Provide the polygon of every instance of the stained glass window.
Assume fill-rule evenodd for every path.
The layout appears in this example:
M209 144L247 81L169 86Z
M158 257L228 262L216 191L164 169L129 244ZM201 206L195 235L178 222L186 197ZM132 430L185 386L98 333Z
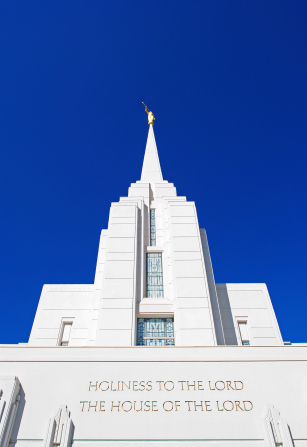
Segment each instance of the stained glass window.
M137 346L174 346L174 339L173 318L139 318L137 321Z
M155 209L151 210L150 211L150 245L152 246L156 246L156 230L155 213Z
M146 258L147 279L146 283L147 287L147 292L146 296L149 298L163 297L163 281L162 258L162 253L147 253Z

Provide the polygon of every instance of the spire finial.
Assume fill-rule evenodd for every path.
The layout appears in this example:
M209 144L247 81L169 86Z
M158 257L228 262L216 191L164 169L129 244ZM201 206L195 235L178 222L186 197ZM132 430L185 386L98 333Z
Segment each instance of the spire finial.
M149 111L148 110L148 109L144 102L141 103L144 104L145 108L145 111L148 115L148 125L153 125L154 123L155 118L153 112Z
M156 143L154 134L153 125L149 125L148 135L147 140L144 158L141 177L141 182L149 183L153 184L158 183L163 181L163 177L162 175Z

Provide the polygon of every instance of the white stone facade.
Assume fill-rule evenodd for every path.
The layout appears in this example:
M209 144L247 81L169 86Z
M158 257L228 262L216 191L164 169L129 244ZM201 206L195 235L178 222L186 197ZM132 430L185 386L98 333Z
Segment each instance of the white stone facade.
M266 284L216 284L205 230L199 228L195 203L178 196L173 184L163 180L153 129L150 124L141 178L130 186L128 196L111 205L108 229L101 232L94 285L47 285L43 288L28 345L0 346L0 447L16 446L71 446L90 447L139 445L188 447L198 445L209 447L240 446L294 446L307 447L307 370L305 345L284 345ZM159 346L144 346L154 342ZM176 346L160 346L168 343Z
M175 346L241 345L238 324L241 318L247 322L251 343L260 346L275 346L284 344L265 284L215 284L209 249L205 230L199 228L195 203L187 201L185 197L178 197L174 185L163 180L153 129L150 125L143 166L141 180L130 186L128 196L111 205L108 229L101 232L95 280L93 285L44 285L29 342L30 346L59 346L63 322L72 321L71 335L69 346L136 346L136 321L138 317L174 317ZM149 299L146 295L146 253L162 253L163 277L163 297ZM150 246L150 212L155 209L156 245Z

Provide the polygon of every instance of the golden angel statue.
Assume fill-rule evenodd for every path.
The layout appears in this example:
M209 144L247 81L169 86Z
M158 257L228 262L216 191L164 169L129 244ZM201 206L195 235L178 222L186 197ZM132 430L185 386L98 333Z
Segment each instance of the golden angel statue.
M148 115L148 124L150 125L152 124L153 126L155 118L153 112L149 111L148 110L147 106L144 103L145 102L141 102L144 104L145 108L145 111Z

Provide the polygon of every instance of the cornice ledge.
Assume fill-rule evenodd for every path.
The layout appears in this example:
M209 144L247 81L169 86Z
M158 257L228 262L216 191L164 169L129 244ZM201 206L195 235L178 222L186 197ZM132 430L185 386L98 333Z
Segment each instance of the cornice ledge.
M92 285L60 285L50 286L48 287L48 291L53 292L93 292L94 290L94 284Z

